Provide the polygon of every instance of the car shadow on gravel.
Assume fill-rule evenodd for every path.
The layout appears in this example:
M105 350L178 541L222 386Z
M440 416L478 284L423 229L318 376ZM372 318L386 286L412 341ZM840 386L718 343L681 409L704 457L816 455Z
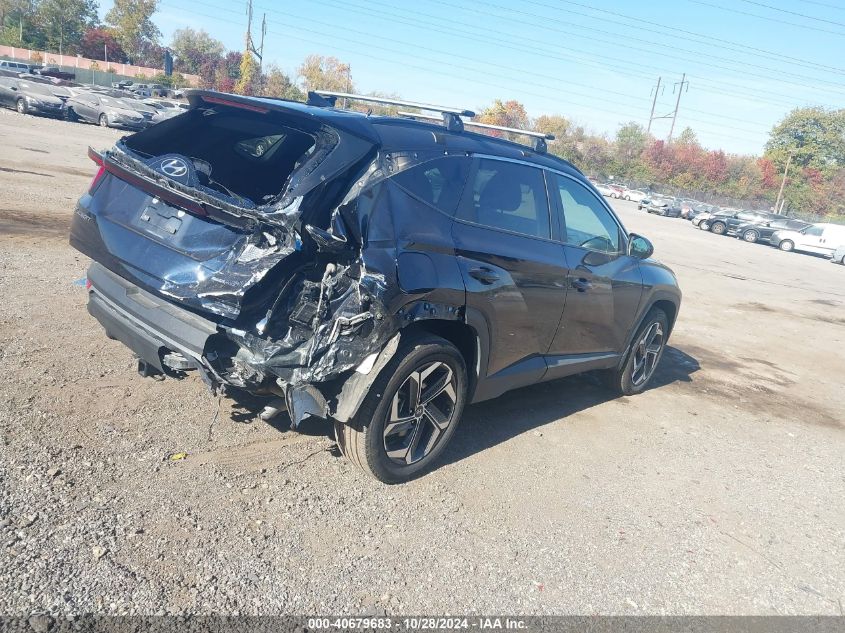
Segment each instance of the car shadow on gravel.
M597 373L587 373L514 390L495 399L467 407L456 433L441 458L441 465L456 462L527 432L573 414L619 397L606 388ZM693 381L692 375L700 369L700 364L695 358L675 347L667 346L662 359L650 383L649 390L658 389L676 383L689 383Z

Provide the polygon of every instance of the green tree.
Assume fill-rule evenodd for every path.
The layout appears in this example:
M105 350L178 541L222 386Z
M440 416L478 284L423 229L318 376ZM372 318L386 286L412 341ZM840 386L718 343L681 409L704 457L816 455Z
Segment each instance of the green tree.
M649 134L645 130L642 125L632 121L624 125L617 131L615 139L615 152L619 161L630 161L637 160L648 145L650 140Z
M692 128L686 126L678 137L676 141L677 145L696 146L696 147L700 146L697 136Z
M269 64L264 74L261 79L261 87L260 92L262 96L275 97L292 100L304 101L304 95L300 89L296 87L292 80L276 64Z
M97 23L97 4L95 0L40 0L36 6L34 18L35 23L44 35L44 47L48 50L62 54L78 52L85 32Z
M132 61L137 63L138 58L145 56L151 47L157 47L161 33L152 20L152 16L158 8L158 0L114 0L114 4L107 14L105 19L106 23L113 27L117 38ZM155 57L155 51L148 56Z
M792 154L792 165L797 166L824 169L836 166L845 167L845 109L828 109L821 107L795 108L773 129L766 147L766 156L770 158L781 168L785 165L788 156Z
M320 89L341 92L356 92L351 77L351 67L336 58L313 54L306 57L298 69L298 74L302 81L303 88L307 91Z
M225 47L222 42L212 37L203 29L197 30L187 27L175 31L172 38L170 47L176 59L175 64L181 71L194 74L198 73L200 68L209 60L222 58L225 52Z

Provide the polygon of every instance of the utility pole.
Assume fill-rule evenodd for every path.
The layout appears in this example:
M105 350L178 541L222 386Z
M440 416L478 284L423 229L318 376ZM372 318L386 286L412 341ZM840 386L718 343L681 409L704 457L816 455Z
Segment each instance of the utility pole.
M657 84L654 90L654 96L649 119L647 129L647 134L650 133L651 126L652 122L655 118L654 115L656 104L657 99L661 84L661 77L658 77Z
M791 162L792 157L792 153L790 153L786 163L782 180L776 202L774 208L777 214L781 205L782 196L786 181L788 172Z
M259 73L260 75L262 70L263 64L263 56L264 44L265 36L267 31L266 20L266 13L264 13L262 18L261 33L259 52L257 54L259 61Z
M686 84L686 89L688 92L689 82L685 78L685 72L682 76L682 81L673 85L678 87L678 92L675 109L672 115L672 122L668 138L667 143L671 142L680 102L682 92L684 91L684 87Z

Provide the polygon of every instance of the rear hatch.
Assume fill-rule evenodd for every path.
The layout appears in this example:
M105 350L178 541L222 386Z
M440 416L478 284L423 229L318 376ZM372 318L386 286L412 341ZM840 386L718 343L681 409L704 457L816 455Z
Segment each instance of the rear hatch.
M284 277L283 262L293 260L301 246L300 223L305 219L315 225L327 225L332 211L376 150L377 138L365 117L288 102L238 97L203 91L190 92L191 110L123 139L109 152L88 152L101 167L88 192L80 198L71 228L71 245L124 278L148 290L202 312L235 319L269 292L266 286Z

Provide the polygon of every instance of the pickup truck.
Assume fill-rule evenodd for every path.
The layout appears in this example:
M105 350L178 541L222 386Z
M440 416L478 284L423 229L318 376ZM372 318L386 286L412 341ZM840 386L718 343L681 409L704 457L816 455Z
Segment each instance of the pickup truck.
M43 66L32 70L33 74L70 81L75 80L75 75L74 73L62 71L58 66Z

